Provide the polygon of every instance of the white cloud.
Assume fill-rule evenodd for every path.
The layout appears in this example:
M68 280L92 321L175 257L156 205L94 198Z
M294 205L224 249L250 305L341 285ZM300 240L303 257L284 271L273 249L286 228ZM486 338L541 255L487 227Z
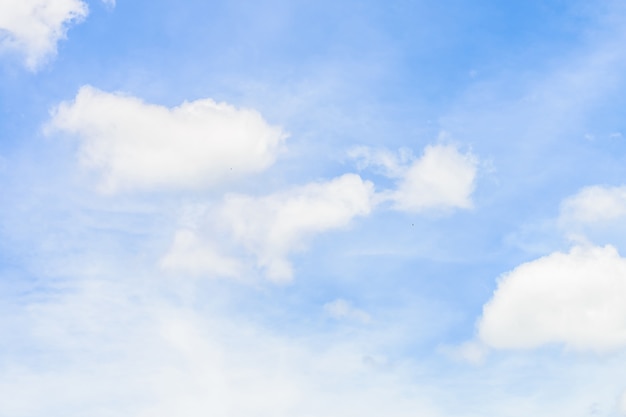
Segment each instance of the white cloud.
M626 215L626 186L612 187L600 186L596 185L583 188L576 194L564 200L561 205L559 220L561 224L584 223L596 223L618 219Z
M364 311L354 307L351 303L343 299L337 299L324 305L324 310L329 316L339 320L347 319L348 320L352 320L364 323L369 323L372 317Z
M410 212L420 212L430 210L443 210L453 208L461 208L466 209L472 207L471 196L475 188L475 182L477 170L477 160L471 153L463 154L453 145L438 145L428 145L420 158L414 159L409 150L403 149L397 155L386 150L373 150L363 147L354 148L349 152L349 156L357 160L357 166L361 169L371 166L380 169L382 174L391 178L397 179L397 188L382 195L383 199L391 201L395 209Z
M578 350L606 351L626 347L626 259L621 257L613 246L608 245L603 247L589 247L576 246L567 253L556 252L544 257L521 265L501 278L492 299L484 307L482 316L478 323L478 338L488 346L497 349L514 349L535 348L544 345L559 343Z
M70 24L82 21L88 15L88 6L81 0L1 0L0 5L0 49L7 51L16 51L24 56L26 66L32 70L36 70L48 58L55 55L58 41L65 38L67 30Z
M270 280L277 282L291 281L293 271L287 257L292 252L304 249L306 242L316 234L347 226L354 217L368 215L373 207L374 188L372 183L363 180L356 174L347 174L329 181L312 183L285 191L261 197L236 194L227 194L221 203L202 211L200 222L211 226L203 228L196 227L196 232L180 231L171 250L161 263L173 269L192 270L196 273L218 273L222 275L233 275L238 270L233 262L215 254L216 245L208 242L220 240L219 246L232 251L242 249L255 258L256 266L262 269Z
M455 146L449 145L432 145L425 148L423 155L410 166L392 196L396 208L400 210L417 212L429 209L462 208L472 208L471 195L475 187L476 169L477 161L471 154L461 154Z
M244 175L260 172L272 164L286 137L280 128L268 125L258 112L250 109L238 109L225 103L217 103L209 99L186 102L177 107L171 108L145 103L137 98L116 93L107 93L85 85L79 91L74 101L61 103L54 111L47 131L63 131L77 136L80 141L80 164L102 173L101 190L109 193L129 189L152 189L160 187L183 188L207 186Z

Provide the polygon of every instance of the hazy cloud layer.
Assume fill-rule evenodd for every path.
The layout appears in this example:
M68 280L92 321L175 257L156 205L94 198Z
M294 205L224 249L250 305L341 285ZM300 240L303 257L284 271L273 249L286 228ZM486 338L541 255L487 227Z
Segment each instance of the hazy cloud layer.
M131 189L184 188L195 188L207 186L262 171L272 164L281 148L286 135L280 128L269 125L258 112L250 109L239 109L225 103L217 103L209 99L186 102L177 107L171 108L145 103L141 99L118 93L107 93L89 86L83 86L73 101L61 103L54 111L48 131L62 131L76 136L80 143L80 161L83 166L95 170L101 174L101 190L108 193Z
M521 265L501 277L493 297L483 308L483 314L478 323L478 337L487 346L498 349L529 349L551 344L561 344L580 350L606 351L626 347L626 305L623 301L626 296L626 259L620 256L614 247L608 245L604 247L574 247L568 253L556 252L544 257Z

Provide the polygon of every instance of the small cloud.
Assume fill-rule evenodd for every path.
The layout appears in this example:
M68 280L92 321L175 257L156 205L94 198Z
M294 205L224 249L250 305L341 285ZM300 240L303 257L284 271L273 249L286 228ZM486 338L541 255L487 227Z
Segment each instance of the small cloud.
M421 157L415 158L410 150L402 149L395 153L385 149L375 150L365 147L357 147L349 151L348 156L355 160L359 169L371 168L381 174L396 180L396 189L383 191L378 196L381 201L390 201L395 210L410 212L420 212L432 210L446 210L452 208L458 208L467 209L472 207L471 195L474 191L477 173L478 159L470 153L461 153L455 145L438 144L426 146ZM443 131L440 135L440 141L447 140L447 133Z
M584 188L574 195L565 199L561 204L559 218L559 224L566 226L577 224L585 224L603 222L615 220L622 218L626 215L626 186L613 187L601 186L596 185Z
M337 299L324 305L324 310L327 315L337 320L346 320L357 321L363 323L369 323L371 320L371 316L362 310L353 307L351 303L343 299Z
M475 182L477 170L477 160L472 154L461 154L454 145L431 145L426 147L422 156L411 164L395 191L390 194L390 198L393 202L396 209L402 211L417 212L434 209L462 208L467 209L472 207L471 195L475 188Z

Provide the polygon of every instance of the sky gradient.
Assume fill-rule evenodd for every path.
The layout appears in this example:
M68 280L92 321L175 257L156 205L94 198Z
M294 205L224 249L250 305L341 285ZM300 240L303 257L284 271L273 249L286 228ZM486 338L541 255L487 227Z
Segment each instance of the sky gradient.
M393 1L339 1L0 0L0 417L194 417L199 416L338 417L626 416L626 118L626 6L614 0L497 2L493 0Z

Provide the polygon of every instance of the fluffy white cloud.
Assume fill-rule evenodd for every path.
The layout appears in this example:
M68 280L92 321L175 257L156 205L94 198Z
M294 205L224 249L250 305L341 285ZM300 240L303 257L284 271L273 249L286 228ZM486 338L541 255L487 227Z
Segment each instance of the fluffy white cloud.
M556 252L544 257L521 265L501 278L492 299L484 306L482 318L478 322L478 338L489 347L500 349L533 348L549 344L560 343L575 349L584 350L604 351L626 347L626 259L621 257L614 247L608 245L603 247L589 247L576 246L568 253Z
M559 219L561 223L569 224L574 223L594 223L615 220L626 215L626 186L613 187L599 186L597 185L584 188L574 195L564 200L561 205Z
M261 268L269 279L278 282L290 281L292 277L292 268L287 258L290 253L303 249L309 239L319 233L347 226L354 217L368 215L373 208L374 187L372 183L363 180L356 174L347 174L329 181L312 183L285 191L261 197L229 193L220 204L208 208L199 222L212 225L192 232L180 231L171 250L162 261L162 265L175 269L191 270L196 273L224 275L235 275L235 263L217 255L216 248L221 247L236 251L242 249L253 256L257 267ZM209 243L218 239L221 244Z
M364 311L354 307L351 303L343 299L337 299L324 305L324 310L329 316L339 320L345 319L368 323L371 319L370 315Z
M24 56L26 66L31 70L35 70L48 58L56 53L56 46L58 41L65 38L68 27L72 23L80 22L88 15L88 7L82 0L1 0L0 5L0 49L5 50L16 51Z
M476 169L477 161L471 154L461 154L455 146L449 145L434 145L425 147L423 155L410 166L399 183L398 188L392 195L396 208L400 210L417 212L429 209L448 208L472 208L471 195L475 187Z
M75 135L80 139L80 162L86 167L99 171L102 175L101 189L105 192L114 192L126 189L151 189L161 187L196 187L212 185L218 182L261 171L272 164L287 135L279 128L268 125L258 112L250 109L239 109L224 103L217 103L209 99L186 102L177 107L171 108L145 103L136 97L104 92L89 86L83 86L73 102L63 102L54 110L48 131L58 130Z
M357 160L358 167L362 169L371 166L380 170L383 175L397 179L397 188L382 195L383 199L391 201L395 209L410 212L419 212L436 209L467 208L472 208L471 196L474 190L477 171L477 159L470 153L463 154L453 145L430 145L425 148L422 157L415 159L408 150L401 150L397 155L386 150L373 150L363 147L355 148L349 152L349 156Z

